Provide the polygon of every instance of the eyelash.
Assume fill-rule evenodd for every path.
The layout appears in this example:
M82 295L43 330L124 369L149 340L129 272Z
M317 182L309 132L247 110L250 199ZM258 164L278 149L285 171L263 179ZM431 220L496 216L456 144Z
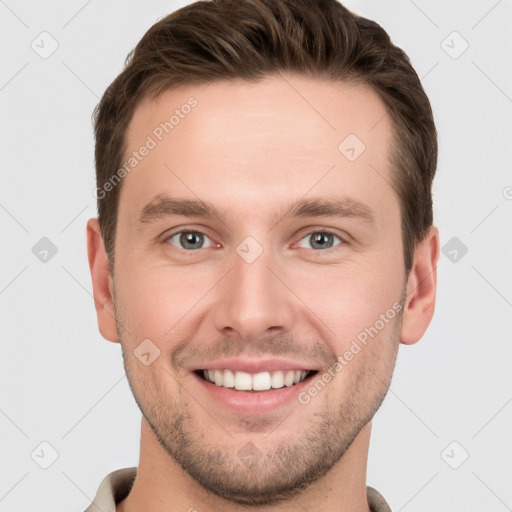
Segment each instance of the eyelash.
M336 238L340 240L341 243L336 246L326 249L310 249L316 252L323 252L336 249L336 248L347 244L347 242L337 234L327 229L323 229L321 230L314 230L309 232L300 239L299 242L311 235L320 233L325 234L331 235ZM172 245L167 242L176 235L180 235L184 233L189 233L200 234L212 240L207 234L200 230L196 229L182 229L181 231L177 231L166 236L162 243ZM184 249L180 247L172 246L184 252L189 253L197 252L202 249L207 249L209 248L191 249Z

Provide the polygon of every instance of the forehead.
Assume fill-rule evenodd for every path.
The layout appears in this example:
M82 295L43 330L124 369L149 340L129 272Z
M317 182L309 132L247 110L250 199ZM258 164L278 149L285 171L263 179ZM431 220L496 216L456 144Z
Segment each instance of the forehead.
M228 206L252 216L256 208L266 212L275 205L276 210L293 200L308 194L318 196L335 193L351 196L384 211L397 207L397 199L391 186L389 156L392 127L383 102L375 92L366 85L327 81L289 74L284 74L253 82L237 80L177 88L164 93L156 100L146 98L137 108L127 130L125 163L138 152L137 160L125 176L118 213L134 217L156 196L161 194L207 200L221 207ZM145 146L150 147L141 158L139 150Z

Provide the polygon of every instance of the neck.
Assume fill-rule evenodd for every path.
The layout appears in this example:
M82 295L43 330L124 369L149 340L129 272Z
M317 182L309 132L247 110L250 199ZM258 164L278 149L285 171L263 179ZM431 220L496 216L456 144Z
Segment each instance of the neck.
M261 507L242 506L219 497L204 489L185 471L174 460L159 443L147 421L142 417L140 459L136 477L130 494L116 506L116 512L135 512L142 510L149 512L167 512L171 510L222 512L253 512L253 510L272 512L285 509L289 512L302 512L307 509L322 512L348 511L355 512L371 512L368 505L366 493L366 471L371 425L371 421L362 429L344 455L330 471L306 488L298 491L296 496L287 503Z

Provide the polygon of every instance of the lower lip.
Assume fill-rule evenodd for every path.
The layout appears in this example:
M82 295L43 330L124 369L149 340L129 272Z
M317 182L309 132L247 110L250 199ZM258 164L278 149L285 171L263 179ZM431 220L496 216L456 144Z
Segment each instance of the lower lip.
M278 408L289 404L295 400L299 403L297 396L305 387L310 385L311 375L299 383L292 386L275 389L271 389L267 391L238 391L233 388L228 388L216 385L202 378L198 375L193 373L194 378L198 380L203 389L218 402L240 413L251 414L257 415L274 410Z

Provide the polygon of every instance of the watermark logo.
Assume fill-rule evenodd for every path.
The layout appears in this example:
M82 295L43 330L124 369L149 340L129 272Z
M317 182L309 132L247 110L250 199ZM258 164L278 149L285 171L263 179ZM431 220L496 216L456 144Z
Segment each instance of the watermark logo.
M263 250L262 246L260 245L254 237L248 236L237 246L236 251L239 255L245 261L249 264L253 262L262 254Z
M339 144L338 149L341 154L351 162L355 161L365 150L366 146L359 137L352 133L351 133Z
M468 248L460 239L456 237L452 237L442 248L442 253L453 263L457 263L468 253Z
M36 464L43 469L47 469L59 458L59 454L55 448L47 441L43 441L31 452L31 457Z
M456 441L452 441L441 453L441 457L446 464L451 468L455 470L461 467L464 463L469 457L469 453L460 443Z
M247 442L239 451L238 449L237 455L238 459L244 464L249 467L254 465L261 459L262 455L261 451L251 442Z
M135 348L134 353L135 357L143 364L147 366L151 365L159 356L161 352L157 345L149 339L145 339Z
M453 59L457 59L469 48L469 44L465 38L457 31L452 31L441 43L441 48Z
M42 59L46 60L58 49L59 45L57 41L51 34L46 31L42 31L31 43L31 47L34 52Z
M47 237L42 237L32 248L32 253L43 263L47 263L57 254L58 250L57 246Z

